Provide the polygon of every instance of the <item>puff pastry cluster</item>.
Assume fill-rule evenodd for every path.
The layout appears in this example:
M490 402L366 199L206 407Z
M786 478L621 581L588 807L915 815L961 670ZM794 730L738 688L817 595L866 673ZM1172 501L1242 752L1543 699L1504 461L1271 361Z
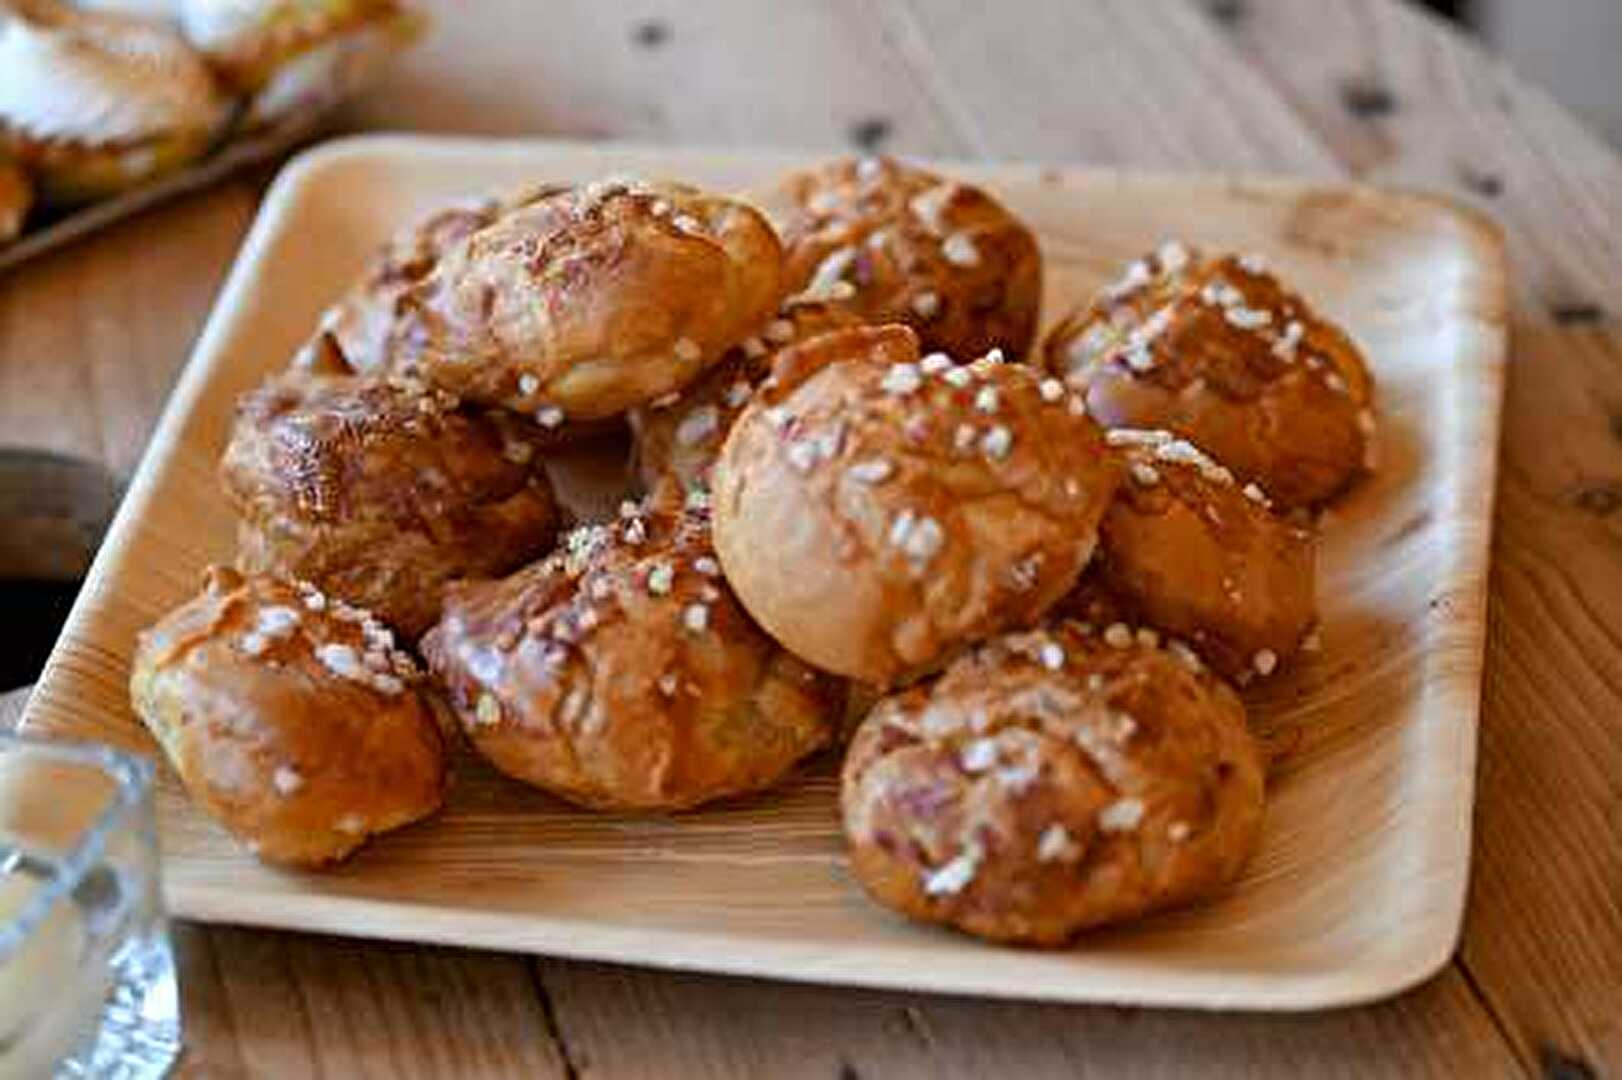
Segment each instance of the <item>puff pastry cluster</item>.
M212 570L203 592L141 635L131 697L198 801L265 859L311 866L345 857L367 837L428 815L442 799L456 742L517 780L594 811L674 812L772 787L825 747L843 747L840 806L854 878L882 906L992 940L1045 945L1217 893L1241 873L1262 828L1266 768L1240 690L1286 669L1316 642L1316 511L1373 467L1373 382L1354 342L1252 256L1210 255L1171 241L1146 255L1037 341L1041 251L1032 231L988 192L896 160L837 161L792 175L751 199L640 178L549 185L439 210L388 242L284 370L242 398L220 467L239 525L237 568ZM579 520L562 509L548 469L580 442L630 454L640 486L609 515Z

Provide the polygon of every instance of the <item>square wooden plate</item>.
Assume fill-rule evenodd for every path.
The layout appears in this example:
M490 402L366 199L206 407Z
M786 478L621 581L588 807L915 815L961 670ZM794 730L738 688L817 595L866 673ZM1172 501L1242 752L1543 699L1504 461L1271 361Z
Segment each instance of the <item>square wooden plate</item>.
M171 776L159 795L166 898L179 917L803 980L1055 1000L1299 1011L1389 996L1426 978L1447 961L1457 939L1467 883L1488 548L1505 346L1505 268L1498 234L1484 219L1427 196L1286 181L949 164L943 170L985 183L1037 229L1046 252L1048 322L1163 237L1262 254L1360 340L1379 379L1382 463L1376 477L1328 515L1322 571L1323 651L1249 696L1255 722L1270 738L1294 744L1273 775L1264 841L1241 884L1218 902L1085 938L1065 952L1003 949L904 922L867 902L846 873L836 819L834 762L825 759L780 791L673 819L637 819L582 813L463 759L448 809L429 822L383 839L334 872L302 875L262 868L189 804ZM179 385L26 714L28 729L153 750L126 703L127 668L135 632L195 590L204 564L232 557L233 524L214 477L236 396L285 363L320 313L393 227L450 198L546 179L584 179L613 172L670 175L730 190L758 184L804 158L571 144L377 137L332 144L301 156L276 182Z

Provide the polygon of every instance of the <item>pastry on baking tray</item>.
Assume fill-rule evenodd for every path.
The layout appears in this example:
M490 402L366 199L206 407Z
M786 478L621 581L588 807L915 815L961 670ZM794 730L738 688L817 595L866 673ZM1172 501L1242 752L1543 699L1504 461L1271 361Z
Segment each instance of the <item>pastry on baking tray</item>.
M605 181L579 187L549 187L444 252L428 275L408 288L397 304L400 316L391 362L408 367L439 386L474 401L533 415L543 426L609 417L689 385L731 347L764 327L780 301L780 244L763 216L740 202L673 182Z
M974 186L883 157L839 160L788 175L761 201L783 236L788 290L807 296L846 303L868 323L899 322L913 326L927 350L971 358L996 347L1021 360L1033 345L1042 288L1041 255L1033 232L991 196Z
M26 174L16 163L0 157L0 245L15 238L21 231L33 202L33 188Z
M558 553L503 580L457 585L448 590L444 618L424 639L423 650L432 670L445 686L473 746L503 772L592 809L672 811L769 787L834 735L843 707L843 686L787 653L756 626L731 595L710 545L708 511L696 496L684 508L673 486L662 489L656 505L626 504L616 522L583 526L571 533Z
M0 16L0 155L13 157L32 174L43 202L57 207L105 197L193 162L210 148L228 115L228 107L205 63L175 31L157 21L109 13L83 12L42 0L18 1Z
M188 39L207 58L227 85L250 100L244 124L255 128L319 110L345 96L372 75L381 61L411 41L420 30L420 18L396 0L178 0L180 26Z
M1298 650L1316 623L1314 531L1272 513L1267 495L1253 482L1243 483L1189 442L1165 432L1121 428L1106 432L1106 441L1124 456L1127 476L1099 527L1099 549L1086 577L1121 602L1124 616L1185 640L1224 676L1240 683L1271 674ZM1102 623L1100 616L1076 610L1078 616Z
M716 545L729 580L749 612L788 648L827 671L890 686L942 664L963 645L1036 620L1072 586L1094 550L1097 526L1118 480L1117 464L1074 396L1036 369L986 358L959 365L940 352L920 357L915 333L899 324L825 334L780 354L773 375L735 423L713 471Z
M447 747L430 699L420 691L420 676L411 658L394 646L391 633L368 614L308 586L214 567L207 575L203 592L164 616L139 637L129 686L133 708L160 743L193 799L264 861L310 867L343 859L368 839L428 816L440 806L447 786Z
M1195 443L1246 481L1255 481L1284 509L1315 506L1337 496L1373 465L1372 381L1360 353L1349 337L1285 287L1253 256L1208 257L1172 241L1129 267L1124 277L1058 325L1045 341L1046 361L1052 371L1085 394L1088 409L1104 426L1168 430Z
M412 641L439 616L441 590L448 580L504 574L547 552L558 528L558 510L538 458L541 430L520 416L460 407L452 396L403 378L336 376L290 371L243 397L220 470L225 490L239 516L238 563L242 569L307 580L338 597L369 609Z
M853 875L876 901L917 920L948 925L988 939L1038 945L1061 945L1080 931L1204 898L1236 878L1256 844L1263 812L1264 766L1237 695L1203 668L1161 646L1153 635L1119 624L1091 633L1066 620L1044 629L1000 637L956 661L940 678L883 700L861 725L844 764L841 800Z
M636 462L640 477L650 489L667 475L689 488L707 487L709 471L732 424L759 386L769 375L776 356L786 347L830 331L860 325L860 319L843 306L824 302L791 302L758 334L745 339L690 387L631 410L629 418L635 441Z

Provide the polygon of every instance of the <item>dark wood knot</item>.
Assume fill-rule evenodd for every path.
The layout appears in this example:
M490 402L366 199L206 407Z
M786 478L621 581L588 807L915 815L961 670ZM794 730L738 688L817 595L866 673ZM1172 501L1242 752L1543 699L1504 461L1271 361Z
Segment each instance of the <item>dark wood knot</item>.
M1608 517L1622 507L1622 482L1611 482L1586 485L1578 489L1572 496L1572 502L1578 509L1599 517Z
M631 37L634 44L640 47L652 49L662 46L670 39L671 31L669 24L660 19L649 19L637 23L633 28Z
M1545 1080L1596 1080L1597 1074L1593 1067L1584 1060L1564 1053L1548 1045L1539 1048L1539 1060L1541 1073Z
M849 138L860 149L867 152L875 152L887 141L892 131L891 121L881 116L873 116L860 119L850 126Z
M1371 76L1356 76L1347 79L1341 84L1340 93L1343 105L1351 113L1359 118L1368 119L1393 113L1396 108L1396 99L1390 90L1377 79Z
M1595 302L1584 300L1555 301L1551 306L1550 313L1555 322L1563 326L1593 325L1603 321L1606 314L1605 309Z
M1460 182L1472 192L1484 198L1495 198L1501 195L1504 189L1504 181L1500 175L1465 164L1460 170Z

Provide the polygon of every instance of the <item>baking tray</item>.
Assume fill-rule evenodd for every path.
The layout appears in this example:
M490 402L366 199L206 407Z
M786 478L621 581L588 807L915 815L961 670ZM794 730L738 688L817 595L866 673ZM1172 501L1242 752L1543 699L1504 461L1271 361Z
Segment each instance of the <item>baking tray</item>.
M1047 260L1045 316L1049 322L1162 238L1261 253L1360 341L1379 380L1382 460L1377 475L1328 515L1321 564L1322 651L1246 696L1258 729L1289 750L1275 768L1262 844L1239 885L1214 903L1084 937L1060 952L1000 948L902 920L868 902L849 877L841 851L832 754L777 791L675 818L638 818L584 813L462 758L447 809L432 820L384 838L332 873L290 873L260 866L190 805L168 771L159 794L165 894L175 915L198 920L468 946L797 980L1064 1001L1287 1010L1347 1005L1393 994L1434 974L1455 948L1466 891L1484 630L1485 588L1505 350L1505 264L1498 231L1481 216L1426 195L1280 179L1158 175L1035 166L938 163L942 170L984 183L1036 228ZM203 566L232 557L233 521L214 479L236 396L285 363L321 312L395 226L448 199L537 179L578 180L613 172L668 175L731 190L758 184L808 156L390 136L345 140L304 153L274 183L25 714L26 729L155 751L127 705L128 666L136 631L196 590ZM576 488L612 485L623 470L612 459L571 474Z

